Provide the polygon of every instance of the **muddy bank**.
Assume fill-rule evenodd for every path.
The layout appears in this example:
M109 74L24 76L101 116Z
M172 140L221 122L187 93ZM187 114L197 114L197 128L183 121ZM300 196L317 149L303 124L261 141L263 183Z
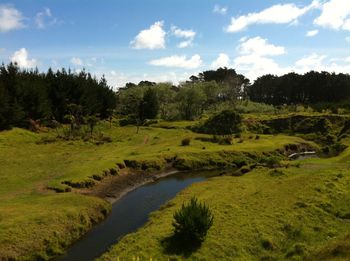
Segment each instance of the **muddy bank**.
M129 192L145 184L150 183L160 178L182 171L238 169L255 165L269 166L282 160L287 160L289 155L295 153L304 152L314 148L305 142L299 144L286 144L283 148L269 152L248 152L228 151L193 153L189 153L182 155L177 155L170 159L166 160L158 158L158 160L150 161L125 160L123 165L117 164L115 168L103 171L101 175L94 175L87 180L79 183L65 182L74 192L89 195L95 196L106 199L108 202L113 203Z
M158 179L164 177L180 172L179 171L169 166L163 170L154 172L141 171L128 168L122 169L117 176L108 176L99 182L95 184L92 188L86 189L78 189L77 191L82 194L91 195L103 198L112 204L128 193L143 185L153 182Z

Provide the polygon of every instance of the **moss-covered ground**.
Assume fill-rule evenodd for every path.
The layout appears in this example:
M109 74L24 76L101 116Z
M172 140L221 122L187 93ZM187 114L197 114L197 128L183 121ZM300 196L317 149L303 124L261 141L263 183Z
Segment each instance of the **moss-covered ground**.
M147 171L165 168L170 161L183 169L200 168L227 167L239 157L244 161L247 154L251 160L274 153L289 144L308 143L301 138L285 135L259 135L247 133L234 139L231 145L226 145L205 141L212 136L194 133L187 128L193 122L163 123L148 127L141 127L137 134L136 127L109 127L107 123L101 123L97 130L111 137L112 141L98 145L91 141L55 139L56 133L53 129L46 133L34 133L21 129L0 132L0 259L30 260L47 259L62 252L70 244L84 233L96 222L104 218L110 209L110 204L102 199L80 194L78 189L71 188L68 184L92 184L98 180L91 177L102 174L126 161L145 164ZM318 251L326 254L329 241L336 244L350 227L347 218L349 191L349 177L347 167L350 152L345 152L335 159L308 161L302 164L302 168L290 168L283 170L284 175L280 176L269 175L268 170L259 168L241 177L220 177L192 187L182 193L162 210L153 214L149 224L134 235L128 236L112 250L109 256L153 256L162 257L174 254L164 253L160 241L171 233L171 217L174 210L192 195L197 195L212 207L215 215L214 225L202 247L188 256L195 258L233 256L245 258L260 256L284 256L295 248L298 253L302 250L304 255ZM273 250L261 249L261 243L266 238L273 246ZM191 138L190 146L180 146L183 138ZM301 230L293 240L285 239L295 230ZM70 191L58 194L54 191ZM318 147L311 142L310 146Z

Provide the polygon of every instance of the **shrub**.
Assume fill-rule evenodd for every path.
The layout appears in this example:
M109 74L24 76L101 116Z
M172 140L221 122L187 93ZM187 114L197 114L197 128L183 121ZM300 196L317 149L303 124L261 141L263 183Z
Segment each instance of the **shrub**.
M226 136L222 138L220 138L218 143L221 145L232 145L233 141L233 138L230 136Z
M193 197L187 205L183 204L180 210L179 210L174 213L174 217L173 226L175 230L175 235L179 237L184 240L202 242L206 236L207 232L213 223L213 216L208 206L203 203L198 202L197 198Z
M185 138L181 141L181 145L184 146L189 146L190 144L191 138Z
M242 118L240 114L232 110L224 110L205 121L202 125L195 127L194 130L203 133L213 134L220 135L230 135L236 133L240 133L241 131L241 126Z

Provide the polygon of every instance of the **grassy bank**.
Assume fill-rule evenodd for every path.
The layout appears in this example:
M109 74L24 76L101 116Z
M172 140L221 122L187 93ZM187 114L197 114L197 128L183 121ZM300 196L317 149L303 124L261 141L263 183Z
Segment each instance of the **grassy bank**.
M151 215L148 223L136 232L125 237L106 254L99 259L103 260L129 259L139 257L141 261L153 258L159 260L176 258L194 260L225 260L233 258L237 260L282 260L286 259L299 260L349 260L350 256L349 234L350 228L350 173L348 160L350 155L349 148L339 156L331 159L310 159L300 162L300 168L293 167L274 170L259 168L241 177L218 177L201 183L195 184L179 194L176 198ZM214 217L214 225L210 230L204 243L198 247L182 246L171 241L173 212L181 207L182 203L189 200L193 195L207 203L213 211Z
M227 166L237 155L254 157L268 154L264 152L276 153L277 149L283 149L285 145L305 143L304 139L283 135L260 135L258 140L254 135L245 134L241 137L233 140L232 145L223 145L206 141L211 136L193 133L185 127L188 123L171 124L177 128L151 127L142 127L137 135L135 127L110 127L103 123L97 128L98 133L102 131L111 138L112 142L96 145L93 141L73 140L66 141L55 138L57 134L52 130L47 133L34 133L21 129L0 132L0 258L25 260L46 259L62 252L65 248L89 229L96 222L104 218L110 209L110 204L103 199L81 195L79 190L67 184L92 184L100 182L92 176L103 175L120 164L128 162L145 163L148 171L165 167L169 160L174 160L183 168ZM181 140L189 137L191 141L189 146L181 146ZM57 193L55 191L71 191L64 193Z

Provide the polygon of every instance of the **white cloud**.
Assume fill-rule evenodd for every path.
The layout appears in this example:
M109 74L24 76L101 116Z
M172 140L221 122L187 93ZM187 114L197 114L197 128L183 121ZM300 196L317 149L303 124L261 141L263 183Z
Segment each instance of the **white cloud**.
M307 32L306 35L308 37L312 37L316 36L319 32L319 30L311 30Z
M171 32L175 37L186 39L177 45L178 48L185 48L191 46L194 39L196 35L196 32L192 30L183 30L175 26L172 26L171 28Z
M157 21L147 29L145 29L139 32L139 34L135 37L133 41L131 41L131 45L136 49L161 49L165 48L165 39L166 33L163 29L164 22L162 21Z
M243 55L252 54L260 56L273 56L280 55L285 53L285 48L281 46L277 46L268 43L267 39L264 39L258 36L253 38L247 39L241 39L241 43L238 47L238 49L239 53Z
M302 58L295 63L297 70L304 72L306 72L312 70L320 71L324 69L324 67L322 64L325 59L328 56L324 55L319 55L315 53L311 54Z
M188 60L186 56L181 56L175 55L158 59L150 61L149 64L156 66L172 67L176 68L195 69L201 66L203 62L198 54L196 54L191 57Z
M35 67L38 65L37 60L33 59L29 59L28 56L29 56L27 50L24 48L22 48L17 51L10 57L10 61L14 63L17 63L19 67L26 68L26 69Z
M104 74L109 85L113 87L115 90L119 87L125 86L125 84L129 82L138 83L143 80L146 80L154 82L170 82L174 84L177 84L182 81L188 80L190 76L199 73L194 71L190 72L177 73L175 72L165 72L153 74L126 74L122 72L112 70L108 72L104 72L96 73L96 75L99 79Z
M73 65L78 66L83 66L84 64L82 60L83 59L81 59L77 57L72 57L70 61Z
M48 25L52 25L56 23L57 23L57 19L53 17L51 10L48 8L43 8L45 9L41 12L38 12L35 17L35 22L37 26L39 29L43 29Z
M237 17L231 17L231 23L226 29L227 32L236 32L241 31L245 29L250 25L255 24L283 24L296 23L298 18L305 14L309 11L320 6L319 2L316 0L314 0L310 5L300 8L294 4L279 4L275 5L256 13L251 13Z
M281 46L276 46L267 42L269 41L260 37L255 37L248 39L247 38L240 40L240 43L237 49L240 55L233 60L233 67L238 69L236 70L242 73L247 76L249 79L253 80L262 75L270 73L276 74L280 75L287 72L291 68L282 68L271 58L268 56L276 56L281 55L286 53L285 48Z
M224 53L220 53L218 57L212 62L211 67L214 69L226 67L229 67L230 61L230 59L228 55Z
M213 9L213 12L218 14L225 15L227 12L228 8L226 7L222 7L219 5L215 5Z
M350 30L350 1L346 0L330 0L322 5L322 11L320 16L314 20L314 24L318 25L322 27L337 30L343 29L344 30Z
M348 73L350 70L350 57L340 58L332 58L327 60L327 56L314 53L311 54L306 56L296 61L295 65L293 69L295 71L299 73L305 73L311 71L311 70L320 72L323 71L338 73Z
M12 30L19 29L24 27L23 20L24 18L21 12L9 5L4 5L0 4L0 32L7 32Z

